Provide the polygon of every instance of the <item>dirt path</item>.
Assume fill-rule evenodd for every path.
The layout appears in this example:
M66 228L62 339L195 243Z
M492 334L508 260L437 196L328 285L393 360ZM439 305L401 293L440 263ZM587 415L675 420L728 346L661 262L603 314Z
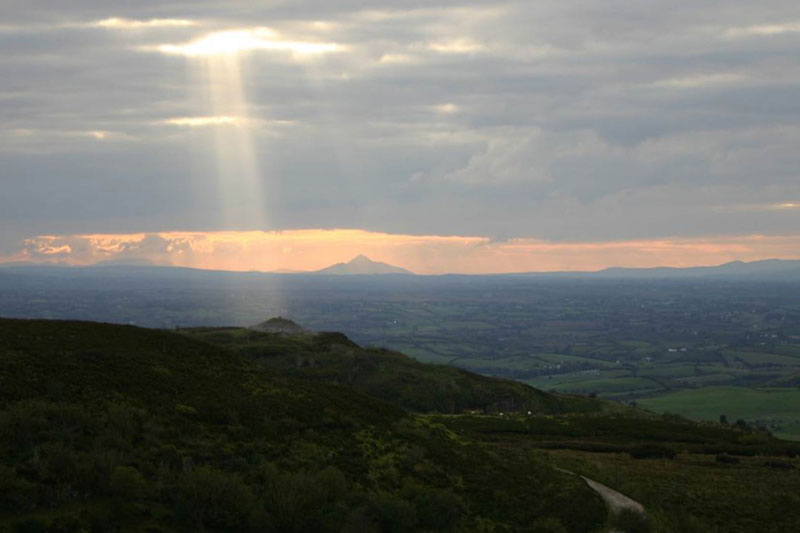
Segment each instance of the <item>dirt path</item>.
M625 495L611 488L585 476L579 475L580 478L586 483L589 488L593 490L602 498L612 515L615 515L622 511L627 509L646 517L646 512L644 508L640 503ZM578 475L573 472L556 467L559 471L573 475ZM616 529L611 529L607 533L625 533L620 530Z
M643 515L645 514L645 509L640 503L617 491L585 476L580 476L587 484L590 488L599 494L614 515L623 510L628 509Z

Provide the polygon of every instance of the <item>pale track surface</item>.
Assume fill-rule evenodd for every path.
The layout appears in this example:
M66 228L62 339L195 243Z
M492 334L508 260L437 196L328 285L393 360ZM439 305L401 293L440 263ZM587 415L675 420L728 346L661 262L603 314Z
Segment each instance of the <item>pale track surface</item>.
M640 503L617 491L598 482L584 476L580 476L587 484L590 488L599 494L614 515L626 509L645 515L645 509Z
M613 516L624 510L630 510L646 517L646 512L642 504L619 492L590 478L580 475L579 477L593 490L602 498ZM573 472L556 467L559 471L573 475L578 475ZM607 533L625 533L618 529L611 529Z

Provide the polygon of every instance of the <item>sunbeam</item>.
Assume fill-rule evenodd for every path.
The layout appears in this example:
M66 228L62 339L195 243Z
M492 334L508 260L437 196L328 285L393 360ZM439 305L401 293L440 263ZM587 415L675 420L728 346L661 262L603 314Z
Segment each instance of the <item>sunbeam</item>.
M344 47L335 43L302 41L285 38L272 29L260 27L213 32L184 44L162 44L148 49L165 54L185 56L189 61L193 73L201 73L204 77L201 84L205 108L203 116L169 119L168 123L181 126L210 126L214 132L214 153L217 169L218 193L222 213L221 220L225 227L241 229L264 229L268 226L267 195L278 185L273 177L263 175L253 133L264 120L254 114L249 107L245 89L245 71L248 53L252 51L268 51L290 55L294 61L325 53L342 51Z
M230 120L220 120L213 122L216 163L217 167L218 189L224 220L227 225L263 229L267 222L265 204L265 177L261 174L254 146L253 129L256 121L249 109L243 86L242 58L240 53L193 56L192 61L200 62L206 77L206 95L208 109L212 117L225 117Z

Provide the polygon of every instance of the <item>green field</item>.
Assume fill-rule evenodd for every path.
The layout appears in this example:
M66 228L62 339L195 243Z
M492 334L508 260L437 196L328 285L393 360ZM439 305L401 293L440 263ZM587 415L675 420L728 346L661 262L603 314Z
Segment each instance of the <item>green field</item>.
M676 413L696 420L718 420L723 413L731 424L740 418L750 423L759 423L767 426L779 437L796 440L800 440L800 388L761 388L757 389L738 387L710 387L701 389L679 391L655 397L637 400L639 405L652 411Z
M738 351L724 350L723 353L725 357L730 364L736 364L737 360L749 366L765 366L769 365L774 366L800 366L800 358L787 355L746 351Z
M647 393L658 391L661 387L654 381L644 378L626 376L623 371L585 371L554 376L546 376L524 381L529 385L547 390L554 390L560 392L571 392L578 391L582 393L595 393L601 396L615 397L624 394Z
M577 365L579 364L588 365L592 367L605 368L614 366L614 364L600 359L595 359L587 357L561 354L543 353L536 353L531 356L535 358L550 363L573 364Z
M521 370L537 368L546 366L544 362L531 357L523 356L515 356L506 358L489 360L476 358L457 358L450 361L449 364L470 370L488 368L502 370L508 369L515 370Z

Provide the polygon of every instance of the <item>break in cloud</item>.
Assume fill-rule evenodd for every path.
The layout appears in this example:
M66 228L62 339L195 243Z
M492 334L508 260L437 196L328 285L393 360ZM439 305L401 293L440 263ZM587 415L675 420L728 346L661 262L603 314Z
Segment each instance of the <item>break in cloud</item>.
M374 259L405 267L422 274L553 271L596 270L607 266L622 265L634 267L714 265L738 259L755 260L763 257L798 258L794 251L800 248L800 236L748 236L707 239L660 239L590 243L582 242L552 242L524 238L496 241L483 237L447 237L373 233L360 230L335 230L298 230L278 232L245 231L209 232L204 233L178 232L120 235L40 236L25 240L24 248L9 260L57 263L76 266L102 263L146 264L240 271L317 270L363 253Z
M489 243L534 242L586 251L610 243L644 244L674 243L677 261L707 261L680 244L750 242L755 234L786 246L754 247L720 255L738 259L793 255L800 222L800 120L799 15L794 1L747 2L582 0L578 2L418 1L172 2L168 1L116 2L35 0L4 3L0 40L0 257L8 258L37 253L30 247L51 234L59 243L99 234L195 235L223 231L293 231L306 229L353 228L402 240L411 235L459 235ZM518 270L517 265L551 264L506 254L475 256L433 246L421 236L416 259L397 256L394 260L419 271L470 270L480 263L486 271ZM208 54L236 55L224 72L238 73L243 104L236 109L218 109L210 103L216 89ZM607 256L570 254L572 265L640 264L618 247ZM248 164L238 167L217 151L246 139ZM156 260L173 263L186 249L174 243ZM72 254L88 253L70 243ZM247 170L256 180L238 179Z

